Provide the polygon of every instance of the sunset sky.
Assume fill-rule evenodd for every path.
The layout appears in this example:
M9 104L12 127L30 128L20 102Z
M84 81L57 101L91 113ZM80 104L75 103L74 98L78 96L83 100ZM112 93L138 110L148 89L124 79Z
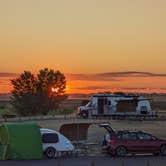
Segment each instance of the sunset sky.
M40 69L46 67L60 70L67 75L68 82L68 90L70 93L102 91L113 89L135 89L139 88L143 90L166 91L166 4L166 0L0 0L0 73L19 73L25 70L29 70L35 73ZM6 75L5 77L0 74L0 93L8 92L10 88L9 78L12 76ZM99 76L100 73L125 72L120 75ZM126 77L126 71L141 72L133 76L132 72ZM155 75L140 73L142 72L156 73Z

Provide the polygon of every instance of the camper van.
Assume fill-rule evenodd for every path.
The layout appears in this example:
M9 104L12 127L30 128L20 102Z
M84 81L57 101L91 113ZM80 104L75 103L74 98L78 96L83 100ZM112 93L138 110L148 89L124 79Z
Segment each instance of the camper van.
M82 117L86 118L94 116L154 116L155 114L155 112L153 112L150 103L150 99L148 99L142 96L137 95L121 94L96 94L92 96L90 100L86 105L78 107L78 115Z

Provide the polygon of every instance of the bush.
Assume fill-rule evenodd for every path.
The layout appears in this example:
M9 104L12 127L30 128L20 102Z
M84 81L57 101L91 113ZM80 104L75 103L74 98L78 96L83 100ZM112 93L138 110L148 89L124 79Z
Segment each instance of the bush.
M64 108L61 113L62 114L66 115L67 114L71 114L75 111L72 109Z

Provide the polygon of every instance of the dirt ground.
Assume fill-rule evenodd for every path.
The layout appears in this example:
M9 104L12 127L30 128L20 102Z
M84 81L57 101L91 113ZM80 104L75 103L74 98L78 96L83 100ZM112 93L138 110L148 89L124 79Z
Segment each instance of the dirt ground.
M98 166L123 166L121 165L130 166L165 166L166 164L166 159L165 157L157 156L159 157L153 156L140 156L117 158L112 157L108 156L97 156L93 157L90 157L64 158L49 160L38 160L20 161L0 161L0 165L5 166L91 166L89 165Z
M130 130L142 130L152 134L158 137L162 138L166 138L166 121L130 121L104 120L90 120L78 119L75 119L71 120L49 120L37 121L37 123L41 126L45 128L49 128L54 130L59 131L60 128L62 124L72 123L76 123L80 122L84 123L88 122L93 123L110 123L113 128L119 130L123 129ZM89 128L88 133L88 142L92 142L101 143L101 142L103 139L103 137L106 132L106 130L102 128L101 128L97 125L93 125Z

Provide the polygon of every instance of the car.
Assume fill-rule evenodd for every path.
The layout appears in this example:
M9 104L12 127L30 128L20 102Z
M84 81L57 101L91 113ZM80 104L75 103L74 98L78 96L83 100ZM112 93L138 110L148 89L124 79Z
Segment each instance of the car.
M166 140L162 139L160 139L148 133L141 131L134 131L124 130L116 131L106 125L105 125L100 126L106 128L109 134L109 140L108 140L108 136L104 138L107 138L107 140L102 141L105 143L103 145L104 149L112 155L122 156L126 156L128 154L140 154L151 153L157 155L162 154L160 155L166 156Z
M60 133L53 130L42 128L41 127L40 131L42 138L42 146L44 155L48 158L54 158L58 156L58 154L63 153L72 153L74 150L75 149L72 143L71 142L71 141L61 134Z

